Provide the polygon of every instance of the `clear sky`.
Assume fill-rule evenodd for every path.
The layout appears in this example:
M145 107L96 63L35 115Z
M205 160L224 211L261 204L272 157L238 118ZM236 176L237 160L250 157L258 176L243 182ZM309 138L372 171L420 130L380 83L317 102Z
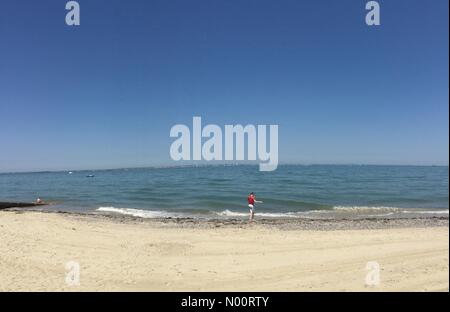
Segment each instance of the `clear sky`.
M193 116L202 116L204 123L225 124L279 124L279 161L293 163L436 164L448 164L449 155L448 0L407 0L381 1L381 27L368 27L365 23L365 1L357 0L270 0L153 0L149 1L81 0L81 26L72 28L65 24L65 0L2 0L0 4L0 171L102 168L173 164L169 156L170 128L177 123L191 124Z

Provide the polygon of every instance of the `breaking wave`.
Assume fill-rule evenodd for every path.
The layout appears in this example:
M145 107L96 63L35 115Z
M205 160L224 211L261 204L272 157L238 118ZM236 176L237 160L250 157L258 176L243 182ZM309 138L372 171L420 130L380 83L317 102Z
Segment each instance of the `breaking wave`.
M259 217L266 218L319 218L323 217L327 218L354 217L382 217L395 216L402 217L426 215L429 216L440 216L449 214L449 210L429 210L413 208L385 207L355 206L336 206L332 209L322 210L314 210L294 212L269 212L256 210L255 214ZM100 212L113 213L144 218L185 218L189 217L198 218L245 218L249 216L248 210L234 211L228 209L218 212L207 210L202 211L198 210L192 211L174 212L154 210L147 210L131 208L118 208L112 207L100 207L96 210Z

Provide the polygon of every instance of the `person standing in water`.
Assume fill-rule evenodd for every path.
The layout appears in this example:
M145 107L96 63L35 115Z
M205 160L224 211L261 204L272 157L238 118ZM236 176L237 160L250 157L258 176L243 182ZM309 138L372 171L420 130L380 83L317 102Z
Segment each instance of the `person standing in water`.
M262 201L256 201L256 198L253 192L251 192L248 197L247 199L248 201L248 206L250 209L249 221L252 221L254 217L254 209L255 203L262 203Z

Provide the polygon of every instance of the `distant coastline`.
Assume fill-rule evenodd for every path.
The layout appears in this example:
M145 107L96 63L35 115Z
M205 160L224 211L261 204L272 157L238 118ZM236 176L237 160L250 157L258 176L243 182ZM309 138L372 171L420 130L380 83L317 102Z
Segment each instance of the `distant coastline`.
M66 169L31 170L22 170L4 171L0 170L0 174L10 174L33 173L43 173L74 172L104 171L119 170L128 170L151 169L178 168L215 167L226 167L245 166L256 167L258 164L240 163L219 163L217 162L211 163L199 162L201 163L177 164L155 165L139 166L98 168ZM343 163L292 163L280 163L278 167L291 166L362 166L385 167L449 167L449 164L387 164Z

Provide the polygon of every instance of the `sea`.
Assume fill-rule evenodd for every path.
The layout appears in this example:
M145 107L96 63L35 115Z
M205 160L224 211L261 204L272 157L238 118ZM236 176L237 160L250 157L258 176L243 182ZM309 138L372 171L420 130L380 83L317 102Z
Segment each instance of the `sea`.
M383 218L448 217L449 207L448 166L390 166L368 165L280 165L276 171L261 173L255 165L204 165L198 166L160 167L102 170L70 170L54 172L0 173L0 201L24 202L35 201L38 197L50 204L42 209L71 212L127 215L144 218L173 218L224 219L248 217L247 197L250 192L254 192L257 200L264 202L256 205L256 218L316 218L320 219L359 218Z

